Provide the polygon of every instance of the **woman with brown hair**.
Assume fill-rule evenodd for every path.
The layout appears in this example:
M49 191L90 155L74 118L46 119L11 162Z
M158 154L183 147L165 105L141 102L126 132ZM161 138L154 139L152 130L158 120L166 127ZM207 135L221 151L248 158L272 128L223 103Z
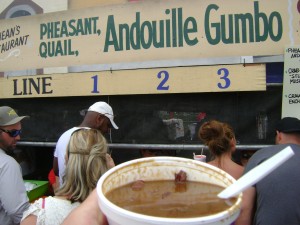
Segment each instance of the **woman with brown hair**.
M208 163L219 168L223 170L229 174L236 179L240 178L243 173L244 167L236 163L232 159L232 155L235 151L236 147L236 142L235 135L233 129L229 124L217 121L218 120L212 120L204 123L200 128L198 134L199 138L203 141L205 145L207 145L212 155L213 160Z

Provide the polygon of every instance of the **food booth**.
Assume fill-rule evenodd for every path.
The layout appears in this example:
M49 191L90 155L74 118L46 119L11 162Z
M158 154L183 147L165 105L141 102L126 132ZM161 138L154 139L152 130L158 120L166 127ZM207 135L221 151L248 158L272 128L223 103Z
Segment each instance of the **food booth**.
M182 1L178 0L154 1L85 1L85 6L79 1L7 1L2 5L0 47L0 105L9 105L22 114L30 115L30 120L24 121L22 137L18 147L27 153L35 170L27 178L44 179L52 165L53 148L60 135L66 130L80 123L88 107L96 101L106 101L112 106L119 130L112 130L107 137L113 157L117 164L135 158L141 157L141 150L159 151L163 154L174 155L191 158L193 153L198 153L203 149L207 155L209 150L197 138L197 132L202 123L211 119L215 119L226 122L233 126L238 141L236 159L241 161L254 151L266 146L274 144L274 130L276 122L282 117L291 113L282 110L282 105L286 98L283 93L286 48L296 49L299 42L299 2L293 1L289 4L282 0L268 1L250 1L242 2L237 0L221 1ZM291 104L299 110L299 94L296 90L286 101L292 100ZM295 51L289 53L290 58L299 58ZM295 70L292 74L296 76L299 72Z

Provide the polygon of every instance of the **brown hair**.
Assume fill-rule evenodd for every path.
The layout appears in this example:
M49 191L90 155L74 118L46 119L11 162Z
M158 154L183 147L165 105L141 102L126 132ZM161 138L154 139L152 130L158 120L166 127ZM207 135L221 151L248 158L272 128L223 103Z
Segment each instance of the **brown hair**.
M207 145L211 152L214 156L219 156L226 152L230 151L231 144L231 140L235 137L233 129L229 124L220 122L216 120L212 120L202 124L200 128L198 133L198 137L203 141L205 145Z

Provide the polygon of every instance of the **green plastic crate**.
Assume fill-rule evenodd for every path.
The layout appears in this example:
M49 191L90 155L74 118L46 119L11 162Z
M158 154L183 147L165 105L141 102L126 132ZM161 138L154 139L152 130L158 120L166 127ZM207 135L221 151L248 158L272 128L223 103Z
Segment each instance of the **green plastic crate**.
M29 199L30 203L31 202L43 196L48 192L49 182L47 181L29 180L24 180L24 182L29 182L34 184L38 186L36 187L30 191L27 191L27 195Z

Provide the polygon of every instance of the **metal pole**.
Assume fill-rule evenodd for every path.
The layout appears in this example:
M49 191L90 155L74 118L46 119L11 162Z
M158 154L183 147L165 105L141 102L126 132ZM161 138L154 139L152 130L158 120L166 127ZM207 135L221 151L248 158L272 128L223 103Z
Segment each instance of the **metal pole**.
M202 149L207 149L207 146L205 146L201 144L136 144L116 143L112 143L108 145L110 149L158 149L163 150L161 149L170 150L193 150L193 151ZM51 147L55 148L56 142L28 142L24 141L22 142L18 142L18 146L23 146L42 147ZM238 150L256 150L267 147L272 146L270 145L237 145L236 148Z

